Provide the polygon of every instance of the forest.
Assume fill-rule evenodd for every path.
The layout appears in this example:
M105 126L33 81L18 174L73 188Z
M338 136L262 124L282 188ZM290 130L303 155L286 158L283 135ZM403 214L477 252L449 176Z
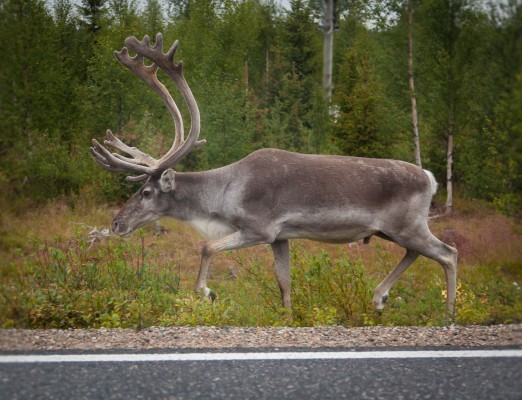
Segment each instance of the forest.
M22 209L61 198L87 197L96 202L120 202L136 189L121 177L107 173L95 165L88 151L92 138L102 139L107 128L129 143L157 155L169 148L173 137L172 120L160 99L145 84L116 62L112 51L121 49L126 36L141 37L162 32L167 46L179 38L181 45L176 57L184 62L184 73L199 104L202 117L202 135L208 145L191 153L179 167L184 170L203 170L231 163L260 147L273 147L302 152L400 159L420 163L434 173L441 186L440 202L451 212L453 190L461 197L484 200L511 217L520 213L522 184L522 4L519 0L493 1L457 0L337 0L334 32L332 97L326 98L322 85L323 61L322 1L293 0L284 6L272 0L48 0L0 0L0 191L3 201ZM416 122L412 123L412 98L416 99ZM415 130L419 136L419 147L415 146ZM167 82L172 93L176 89Z

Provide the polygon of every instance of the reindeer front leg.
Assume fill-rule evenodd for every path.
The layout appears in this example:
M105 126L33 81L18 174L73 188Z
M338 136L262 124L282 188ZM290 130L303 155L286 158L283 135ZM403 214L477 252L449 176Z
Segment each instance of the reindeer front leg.
M218 239L206 242L203 246L201 253L201 261L200 268L195 288L196 291L201 292L206 297L211 297L212 300L215 300L216 296L207 286L207 278L210 266L210 260L213 255L219 252L247 247L258 244L265 243L267 242L258 236L241 230L234 233Z

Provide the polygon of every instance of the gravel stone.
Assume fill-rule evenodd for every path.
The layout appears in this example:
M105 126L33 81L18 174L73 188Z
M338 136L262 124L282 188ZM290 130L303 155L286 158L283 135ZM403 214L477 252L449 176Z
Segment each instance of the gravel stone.
M189 349L266 348L366 347L376 347L457 346L461 347L498 346L522 347L522 323L511 325L475 326L415 327L393 327L383 326L354 328L337 326L293 328L267 327L256 328L230 327L152 327L139 331L131 329L108 329L104 328L83 330L77 329L62 330L54 329L44 330L40 329L30 330L8 329L0 330L0 351L46 350L137 349Z

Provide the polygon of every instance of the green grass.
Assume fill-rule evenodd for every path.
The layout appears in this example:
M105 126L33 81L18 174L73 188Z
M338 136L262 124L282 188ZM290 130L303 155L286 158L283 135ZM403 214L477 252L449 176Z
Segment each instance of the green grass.
M164 221L168 234L154 234L153 229L140 230L129 239L107 238L90 243L87 239L91 226L109 223L111 218L106 208L78 207L74 209L64 204L56 204L28 214L2 214L0 257L0 328L70 328L125 327L140 328L153 325L313 326L328 325L364 326L371 325L440 325L448 323L445 314L445 282L442 268L434 262L421 257L401 278L392 290L383 313L374 312L371 303L374 288L400 260L403 251L391 243L375 239L368 245L342 246L321 245L305 241L292 242L292 311L281 308L279 289L273 275L272 258L269 246L258 246L252 249L229 252L215 257L208 285L219 295L214 304L194 293L192 287L196 278L201 240L189 229L174 221ZM457 231L461 257L459 264L456 322L460 324L491 324L520 322L522 318L522 274L520 225L495 214L484 214L437 221L431 227L442 237L449 227Z

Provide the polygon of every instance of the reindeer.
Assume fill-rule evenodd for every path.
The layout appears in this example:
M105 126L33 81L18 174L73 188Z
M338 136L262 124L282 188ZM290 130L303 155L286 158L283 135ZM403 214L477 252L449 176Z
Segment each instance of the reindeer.
M131 182L147 181L125 204L111 223L113 232L124 237L141 227L164 216L169 216L189 224L207 238L201 252L201 262L195 290L214 299L215 295L206 285L211 257L218 252L269 243L275 258L275 274L281 293L283 306L291 311L289 240L301 238L330 243L348 243L376 236L396 243L407 251L403 258L375 290L372 303L377 310L382 310L390 289L404 271L421 255L432 259L441 264L445 272L447 288L446 307L449 317L453 316L456 292L457 250L440 241L428 229L428 216L431 200L437 189L437 183L431 173L412 164L398 160L302 154L275 149L261 149L232 164L208 171L183 173L171 169L194 148L206 143L198 139L200 131L200 112L182 71L182 62L177 63L173 60L179 41L176 41L164 55L162 34L158 34L153 45L147 35L141 42L134 37L128 37L122 50L114 53L119 62L148 84L164 101L174 121L175 134L172 146L166 154L158 159L126 145L108 130L104 144L127 154L111 153L94 138L91 150L95 161L107 171L140 174L125 178ZM159 67L177 84L190 113L192 126L186 139L180 111L167 89L155 76ZM144 56L153 62L148 66L144 64ZM137 54L133 57L129 56L128 49Z

